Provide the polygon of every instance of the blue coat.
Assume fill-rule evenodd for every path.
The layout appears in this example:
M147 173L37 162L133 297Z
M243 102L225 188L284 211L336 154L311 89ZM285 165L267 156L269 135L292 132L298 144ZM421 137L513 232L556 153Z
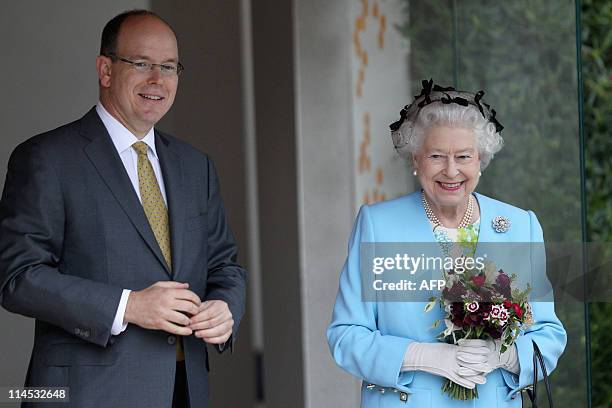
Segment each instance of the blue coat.
M327 337L333 358L340 367L362 380L361 407L488 407L521 407L521 390L533 381L532 359L533 355L532 338L536 341L542 351L548 372L553 370L566 345L566 332L555 314L553 302L531 302L534 324L516 340L520 366L520 376L497 368L486 376L486 384L478 386L479 398L471 401L453 400L440 391L445 378L420 371L400 371L406 349L411 342L435 342L440 329L432 330L431 325L443 315L440 310L424 313L424 302L363 302L360 274L360 242L435 242L430 226L421 202L420 193L416 192L393 200L361 207L350 238L348 256L340 276L339 288ZM543 242L543 233L535 214L476 193L481 213L479 243L488 242ZM513 224L506 233L496 233L492 227L492 220L499 215L509 218Z

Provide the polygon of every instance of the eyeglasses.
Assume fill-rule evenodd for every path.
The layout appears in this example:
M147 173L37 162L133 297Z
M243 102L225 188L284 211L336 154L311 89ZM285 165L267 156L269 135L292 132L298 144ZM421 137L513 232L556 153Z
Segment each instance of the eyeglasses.
M143 73L151 72L155 67L159 67L160 71L164 76L179 75L184 70L184 66L180 62L174 63L166 63L158 64L140 60L136 61L131 60L124 57L119 56L114 54L103 55L110 58L113 60L118 60L126 63L131 65L137 71Z

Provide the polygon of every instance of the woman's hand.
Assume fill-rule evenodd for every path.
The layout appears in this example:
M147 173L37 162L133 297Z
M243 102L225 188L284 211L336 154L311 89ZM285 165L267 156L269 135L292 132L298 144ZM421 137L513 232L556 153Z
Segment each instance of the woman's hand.
M457 356L458 363L462 367L480 371L485 375L498 368L503 368L516 374L520 371L517 352L515 344L509 347L504 353L501 353L501 340L463 339L459 341Z
M458 346L445 343L423 343L413 342L408 347L405 354L402 367L402 371L418 370L427 372L444 377L468 389L474 389L477 384L484 384L486 380L482 372L476 369L469 367L462 367L459 363L457 359Z

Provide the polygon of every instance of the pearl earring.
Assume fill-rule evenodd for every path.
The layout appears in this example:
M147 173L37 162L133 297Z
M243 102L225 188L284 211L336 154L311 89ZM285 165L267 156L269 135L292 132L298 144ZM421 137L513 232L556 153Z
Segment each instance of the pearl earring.
M480 170L478 174L480 178L481 175L482 177L482 173Z
M417 176L417 172L416 168L413 172L413 175L416 176Z

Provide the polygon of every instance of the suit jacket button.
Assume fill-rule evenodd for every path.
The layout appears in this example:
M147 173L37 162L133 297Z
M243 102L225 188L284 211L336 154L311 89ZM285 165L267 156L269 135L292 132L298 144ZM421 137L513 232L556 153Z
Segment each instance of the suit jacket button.
M176 343L176 337L173 335L169 335L171 336L168 336L167 340L168 344L173 345Z

